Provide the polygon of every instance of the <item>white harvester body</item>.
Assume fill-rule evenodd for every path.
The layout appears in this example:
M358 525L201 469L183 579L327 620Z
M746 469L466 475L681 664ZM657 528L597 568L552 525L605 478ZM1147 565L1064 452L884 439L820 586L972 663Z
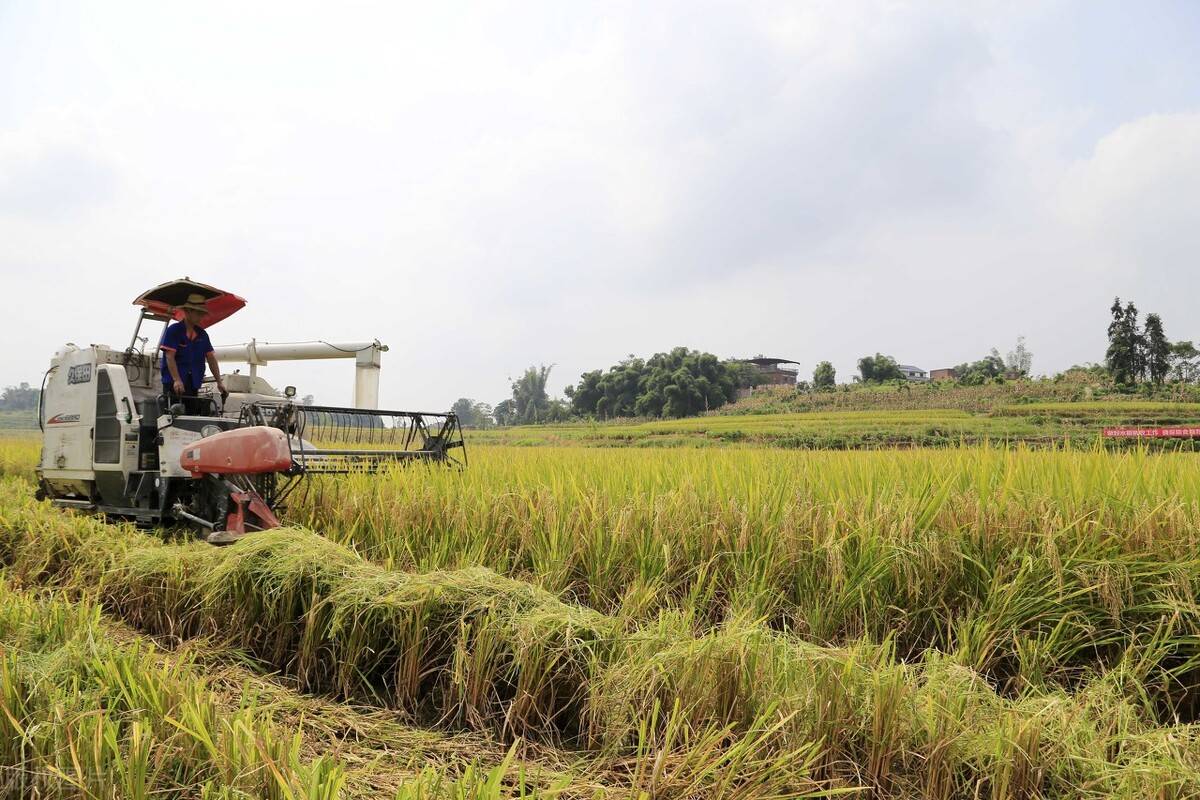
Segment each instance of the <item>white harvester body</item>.
M141 420L142 401L154 396L158 387L153 383L148 356L137 355L131 369L126 367L124 354L100 344L81 348L68 343L52 360L42 397L43 448L39 467L43 478L59 492L86 497L90 495L98 472L129 474L140 470L136 432Z
M54 356L46 379L41 410L43 445L38 470L46 492L62 505L97 506L134 511L137 502L131 502L139 489L146 495L165 478L185 478L191 475L179 462L185 447L202 438L235 427L242 408L254 402L285 400L264 378L232 375L224 380L230 392L223 408L211 415L187 416L162 407L162 386L157 355L123 352L101 344L84 347L68 344ZM200 392L215 408L216 394L210 381Z
M247 360L252 373L224 375L225 397L208 378L196 394L169 406L161 378L160 347L147 353L137 346L143 321L169 322L179 317L178 307L199 295L205 302L205 329L244 307L245 301L233 294L185 279L156 286L133 301L141 309L130 347L122 351L103 345L66 345L54 355L44 381L39 416L44 441L38 467L39 495L59 505L87 509L148 524L186 522L208 530L208 541L224 544L248 532L278 525L274 512L297 481L308 474L374 470L386 464L413 460L463 464L452 451L463 446L461 430L454 414L374 410L381 353L388 349L376 340L345 345L320 342L285 345L244 345L215 349L219 360ZM294 387L281 394L255 372L269 359L340 358L356 359L356 400L372 405L370 409L294 404Z

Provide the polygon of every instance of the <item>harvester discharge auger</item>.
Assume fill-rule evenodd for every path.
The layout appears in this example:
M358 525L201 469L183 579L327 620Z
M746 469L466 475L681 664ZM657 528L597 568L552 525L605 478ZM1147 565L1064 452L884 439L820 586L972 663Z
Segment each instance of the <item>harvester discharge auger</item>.
M287 497L308 475L376 471L389 465L421 462L465 467L466 457L461 428L455 414L307 405L294 402L291 387L282 395L255 373L225 375L225 393L207 379L194 394L168 401L160 377L158 348L148 354L139 347L141 324L147 320L170 323L186 303L200 304L206 315L200 320L207 328L242 308L246 302L235 295L185 279L156 286L133 301L141 310L130 347L120 352L99 344L83 348L68 344L55 355L45 377L39 420L43 433L38 493L58 505L88 510L149 525L189 524L201 530L211 544L229 543L255 531L276 527Z

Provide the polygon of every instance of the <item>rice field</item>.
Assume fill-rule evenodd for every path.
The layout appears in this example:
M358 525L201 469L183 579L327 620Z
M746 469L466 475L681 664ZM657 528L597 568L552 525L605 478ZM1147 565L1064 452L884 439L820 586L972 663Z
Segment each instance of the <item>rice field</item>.
M1100 443L1100 433L1105 426L1200 425L1200 404L1126 401L998 403L983 411L948 408L912 408L747 414L724 411L698 417L652 421L579 422L468 431L468 440L474 444L591 446L602 447L714 447L748 445L796 449L839 450L1024 444L1037 447L1090 449ZM1191 449L1191 442L1172 441L1162 444L1165 449Z
M465 472L419 468L314 480L285 514L290 526L223 548L58 511L32 500L33 441L0 438L0 679L0 772L19 797L399 797L760 798L847 796L879 798L1200 797L1200 454L993 443L924 449L826 450L742 447L645 448L473 446ZM1052 407L1003 416L1006 421L1069 414ZM1072 406L1080 420L1108 412Z
M469 431L469 441L476 444L596 446L601 447L647 447L765 445L795 449L885 448L899 446L945 446L994 440L1032 439L1049 435L1034 419L991 418L953 410L888 411L747 415L719 415L640 422L591 423L579 422L556 425L520 426Z

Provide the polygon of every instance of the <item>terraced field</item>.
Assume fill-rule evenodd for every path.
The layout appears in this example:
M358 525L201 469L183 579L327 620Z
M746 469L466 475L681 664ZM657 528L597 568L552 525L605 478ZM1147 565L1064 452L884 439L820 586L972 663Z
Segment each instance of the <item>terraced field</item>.
M984 412L933 408L754 414L717 414L681 419L626 423L622 422L520 426L471 431L468 438L475 444L655 447L753 445L800 449L884 449L900 447L957 447L967 445L1024 443L1032 446L1090 448L1097 445L1104 426L1200 424L1200 404L1123 401L1000 404ZM1176 441L1163 444L1168 448L1192 447Z
M987 413L1006 405L1034 403L1083 403L1096 402L1115 405L1152 400L1162 403L1186 404L1200 402L1200 386L1193 384L1176 384L1154 389L1152 398L1130 393L1113 384L1110 379L1086 373L1074 372L1055 378L1025 379L971 386L948 381L895 384L860 384L840 385L832 390L800 392L790 387L760 387L749 397L721 409L720 414L753 415L773 413L825 413L839 411L883 411L949 409L980 413Z
M806 797L1200 797L1200 455L983 446L861 452L736 448L637 449L476 447L466 472L417 469L316 481L287 514L295 525L221 549L60 512L31 500L32 443L0 438L0 728L0 765L15 796L158 797Z
M0 432L21 432L26 433L37 430L37 416L35 411L0 411Z

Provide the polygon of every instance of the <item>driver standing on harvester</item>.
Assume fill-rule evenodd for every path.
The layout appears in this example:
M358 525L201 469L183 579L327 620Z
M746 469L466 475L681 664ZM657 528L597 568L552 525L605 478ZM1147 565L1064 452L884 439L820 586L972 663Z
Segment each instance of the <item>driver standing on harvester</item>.
M167 326L161 342L163 394L168 406L183 402L188 415L203 415L209 410L203 409L198 393L203 382L206 361L211 371L223 400L228 394L222 381L217 360L207 333L199 324L207 312L204 295L190 294L185 303L178 307L183 313L183 320Z

